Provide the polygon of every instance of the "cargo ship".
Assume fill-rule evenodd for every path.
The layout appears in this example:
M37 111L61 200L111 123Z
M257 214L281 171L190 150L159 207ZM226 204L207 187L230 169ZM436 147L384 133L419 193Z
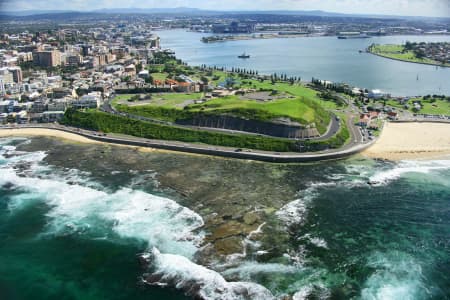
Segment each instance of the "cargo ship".
M372 37L366 34L351 34L349 35L340 35L336 38L341 39L359 39L370 38Z

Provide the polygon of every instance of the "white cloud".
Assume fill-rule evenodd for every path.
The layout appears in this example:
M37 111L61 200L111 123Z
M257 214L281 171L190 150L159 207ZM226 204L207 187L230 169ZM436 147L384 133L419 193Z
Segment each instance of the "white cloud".
M128 7L145 8L190 7L218 10L322 10L334 12L375 14L411 15L438 16L450 17L450 0L340 0L229 0L168 0L164 1L156 0L99 0L95 1L87 0L0 0L1 10L50 9L59 9L89 10L101 8L117 8Z

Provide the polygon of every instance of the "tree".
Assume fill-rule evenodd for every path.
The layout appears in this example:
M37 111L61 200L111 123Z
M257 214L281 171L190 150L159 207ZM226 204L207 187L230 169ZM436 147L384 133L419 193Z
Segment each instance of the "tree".
M142 71L143 69L142 63L138 63L136 66L136 72L138 73Z

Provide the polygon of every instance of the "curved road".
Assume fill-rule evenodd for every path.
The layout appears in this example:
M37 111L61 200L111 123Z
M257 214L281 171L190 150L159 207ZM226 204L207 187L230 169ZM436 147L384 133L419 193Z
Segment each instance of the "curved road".
M234 148L208 145L186 143L173 141L167 141L147 139L115 134L104 134L92 131L71 127L54 124L23 124L25 125L7 126L0 126L0 129L42 128L62 131L79 135L94 140L109 143L143 147L147 147L184 152L210 155L234 158L282 163L299 162L309 162L344 158L362 151L372 145L374 141L364 144L352 143L340 149L332 149L320 152L308 153L282 153L254 150L238 151Z

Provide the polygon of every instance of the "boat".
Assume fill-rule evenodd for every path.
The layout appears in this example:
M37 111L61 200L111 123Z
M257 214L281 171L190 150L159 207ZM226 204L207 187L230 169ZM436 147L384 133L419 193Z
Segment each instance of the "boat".
M347 35L340 35L336 37L339 39L357 39L370 38L370 36L366 34L360 34L356 35L351 34Z
M250 57L250 55L249 55L244 52L244 53L238 56L238 58L245 59L251 58Z

